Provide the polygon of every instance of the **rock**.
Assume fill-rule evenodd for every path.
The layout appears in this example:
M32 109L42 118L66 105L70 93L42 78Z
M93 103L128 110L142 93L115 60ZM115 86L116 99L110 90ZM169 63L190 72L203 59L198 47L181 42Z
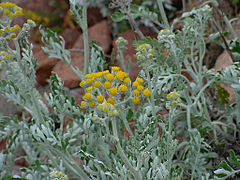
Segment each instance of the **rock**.
M54 10L51 6L50 8L50 1L48 0L21 0L18 4L17 2L18 6L19 6L25 9L32 10L30 11L35 11L45 13L50 13Z
M226 50L218 57L218 58L215 64L214 69L217 71L223 69L228 66L232 64L233 64L232 58L231 57ZM220 84L229 94L228 100L229 98L229 104L233 104L231 103L235 102L234 89L224 84Z
M111 42L111 34L107 24L107 21L104 20L88 29L89 41L90 45L92 40L96 40L97 44L102 47L105 53L109 51L110 50ZM67 64L61 61L62 62L59 62L54 66L53 71L56 72L63 81L65 86L69 88L73 88L78 87L81 80L80 79L67 65ZM71 63L75 68L75 66L79 68L79 70L83 71L84 67L84 57L83 52L72 52L71 55L72 59ZM83 35L80 35L76 41L73 47L73 49L78 49L82 50L84 49L83 40Z
M99 8L95 7L91 7L87 9L87 15L88 27L90 27L103 20L104 19L101 13Z
M68 28L66 29L65 29L63 33L60 35L64 38L65 42L65 48L68 49L72 48L77 39L81 33L76 29L72 29Z
M50 55L46 54L42 49L38 51L40 52L35 53L34 56L37 60L38 65L36 69L36 79L39 84L43 85L47 83L47 78L48 80L50 76L53 68L57 62L61 61L55 58L51 58L47 57Z

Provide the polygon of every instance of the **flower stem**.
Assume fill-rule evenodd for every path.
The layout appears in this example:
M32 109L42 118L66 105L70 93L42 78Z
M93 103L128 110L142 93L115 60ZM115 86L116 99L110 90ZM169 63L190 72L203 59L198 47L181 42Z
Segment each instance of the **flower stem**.
M87 6L86 3L83 7L82 14L82 18L83 16L82 21L83 21L82 24L83 35L84 47L84 74L88 74L89 70L89 49L88 34L87 16Z
M164 23L164 26L168 29L170 29L170 27L165 11L163 5L162 0L157 0L160 12L162 18Z
M116 144L117 150L121 158L132 173L134 176L136 180L142 180L140 173L140 172L135 169L131 164L123 151L123 149L121 147L118 136L117 129L116 120L114 117L112 120L113 131L113 135L116 140Z

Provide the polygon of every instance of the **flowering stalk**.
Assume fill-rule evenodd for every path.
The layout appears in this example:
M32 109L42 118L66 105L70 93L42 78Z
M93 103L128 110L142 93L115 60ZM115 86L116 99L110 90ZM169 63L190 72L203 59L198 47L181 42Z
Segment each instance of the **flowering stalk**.
M113 134L114 137L116 141L116 144L117 150L121 158L132 173L134 176L136 180L140 180L142 179L139 171L136 170L131 164L125 154L121 147L118 136L117 129L116 119L114 118L112 118Z
M84 74L87 74L89 71L89 48L88 31L87 16L87 5L85 5L83 6L82 17L83 17L82 20L83 21L82 26L83 33L84 47Z
M157 0L160 12L162 18L164 23L164 26L167 28L165 29L170 29L170 27L165 11L163 5L162 0Z

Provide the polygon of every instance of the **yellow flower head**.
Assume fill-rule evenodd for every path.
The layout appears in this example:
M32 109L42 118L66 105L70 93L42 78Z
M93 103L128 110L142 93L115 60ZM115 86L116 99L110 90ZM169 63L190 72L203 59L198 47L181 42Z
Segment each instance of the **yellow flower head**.
M95 102L93 101L91 101L88 103L91 108L93 108L95 106Z
M145 88L141 85L140 85L136 87L138 88L137 89L140 91L141 91Z
M23 13L22 11L16 11L15 14L16 16L20 16L24 14Z
M90 79L86 79L86 84L91 84L94 80L96 78L92 78Z
M88 91L92 91L93 90L93 86L91 86L85 89Z
M103 108L103 105L101 104L100 103L97 107L99 110Z
M102 95L98 95L97 97L97 101L100 103L102 103L104 100L104 96Z
M11 12L7 9L4 9L3 13L5 14L9 14Z
M83 108L85 104L85 101L81 101L80 106L80 108Z
M108 89L111 87L111 82L107 81L104 82L104 86L107 90Z
M138 104L140 100L139 101L139 97L135 96L135 98L134 96L132 100L134 104Z
M113 105L115 104L115 100L112 98L108 98L107 101L107 103L109 103Z
M126 78L122 81L125 83L126 83L130 82L130 78Z
M104 107L103 109L106 113L108 111L108 107Z
M15 17L14 13L10 13L9 16L9 18L13 19Z
M132 83L132 86L136 87L139 86L139 82L135 81Z
M167 95L167 99L170 99L172 97L172 93L170 93Z
M142 58L142 55L138 55L137 58L139 60L143 59Z
M90 94L92 93L86 93L83 97L83 99L88 101L89 100L90 100L92 95Z
M20 30L21 29L19 25L15 25L15 27L14 25L15 29Z
M121 85L120 85L119 89L120 87L120 91L125 92L128 90L127 86L123 84Z
M84 77L88 79L92 78L94 76L91 74L86 74Z
M103 70L103 75L110 73L109 72L109 70L105 70L104 72Z
M144 54L146 51L146 49L144 48L141 50Z
M128 76L127 73L126 73L122 71L118 71L116 74L116 78L121 81L123 81L124 78Z
M17 37L15 33L12 33L11 35L10 33L10 37L13 39Z
M0 35L4 33L4 29L0 29Z
M117 66L113 66L111 69L113 70L111 71L119 71L121 69Z
M134 92L133 93L136 95L140 94L140 91L136 89L132 91Z
M172 101L172 105L175 106L177 105L177 101Z
M115 77L113 76L115 75L110 73L106 75L106 79L109 81L115 80L114 79Z
M137 77L136 80L137 82L142 83L145 81L141 78Z
M118 91L116 87L111 87L113 88L109 89L109 93L113 96L117 95L118 93Z
M7 32L11 29L9 27L5 27L5 31Z
M176 98L181 95L178 93L173 93L172 97L175 98Z
M82 80L79 85L81 86L79 87L83 87L85 83L85 82L86 81Z
M113 115L115 113L113 111L109 111L108 113L109 115Z
M95 81L94 83L94 87L97 88L99 88L101 86L101 82L99 81Z
M152 49L147 50L152 53L155 51Z
M16 30L15 27L11 27L10 30L13 32Z
M4 66L6 65L5 61L1 61L1 65Z
M150 59L154 58L152 57L154 56L150 53L146 56Z
M146 97L149 97L151 94L150 90L147 88L143 91L143 95Z

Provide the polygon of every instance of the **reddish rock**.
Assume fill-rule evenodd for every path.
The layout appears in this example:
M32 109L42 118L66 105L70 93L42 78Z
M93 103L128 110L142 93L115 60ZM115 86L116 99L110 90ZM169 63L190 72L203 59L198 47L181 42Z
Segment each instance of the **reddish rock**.
M124 52L125 65L127 65L128 60L132 61L130 70L129 75L131 79L131 80L135 80L140 70L140 68L137 64L137 59L133 57L136 53L135 47L133 45L133 41L136 40L135 37L139 40L140 39L138 35L137 37L132 30L128 30L118 35L113 41L113 47L115 51L115 54L117 54L117 47L115 43L115 41L119 38L117 37L122 37L127 40L128 40L128 45L126 46L127 48ZM149 30L150 29L144 28L140 28L143 33L145 36L156 37L156 34ZM121 62L118 60L114 63L121 67L123 70Z
M88 8L87 11L88 27L90 27L103 20L104 19L101 13L99 8L95 7L91 7L93 8Z
M21 8L28 9L32 11L35 11L45 13L50 13L54 10L53 7L50 7L49 0L33 0L35 1L31 0L22 0L18 3L17 3Z
M64 38L65 42L65 48L68 49L72 48L77 39L81 33L76 29L72 29L68 28L69 29L65 29L63 33L60 35Z
M234 63L233 62L233 61L231 57L226 50L218 57L218 58L215 64L214 69L218 71L219 70L223 69L228 66ZM233 104L231 103L235 102L234 89L224 84L220 84L229 94L228 100L229 98L229 104Z
M104 20L88 29L89 41L90 45L92 40L96 40L97 44L102 47L104 52L106 53L110 50L111 42L111 34L107 24L107 21ZM69 88L73 88L78 87L80 82L80 78L67 66L67 64L61 61L57 63L53 69L53 71L57 73L63 81L65 86ZM83 71L84 67L84 57L83 52L71 52L72 60L71 64L74 66L79 68L79 70ZM76 41L76 42L73 47L73 49L78 49L83 50L84 47L83 42L83 35L80 35Z
M55 65L59 60L55 58L50 58L48 57L49 55L43 52L45 51L41 50L38 50L40 51L36 53L35 52L34 57L38 59L37 60L38 65L36 69L36 79L39 84L43 84L42 85L47 83L47 78L48 80L50 76L53 68Z

